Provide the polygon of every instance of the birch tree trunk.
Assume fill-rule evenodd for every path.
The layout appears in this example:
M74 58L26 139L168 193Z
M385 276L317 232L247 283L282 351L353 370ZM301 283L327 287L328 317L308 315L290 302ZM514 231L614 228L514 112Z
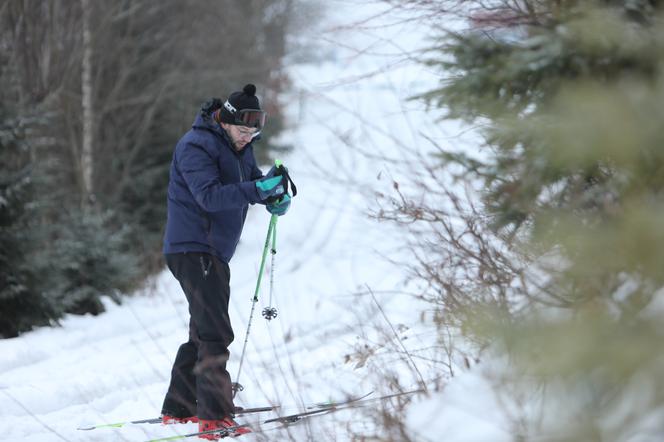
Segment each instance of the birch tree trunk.
M82 12L83 49L82 64L82 76L81 80L82 92L82 137L81 160L81 168L83 187L82 197L83 207L94 204L93 181L93 141L94 125L92 101L92 49L91 26L91 8L89 0L81 0Z

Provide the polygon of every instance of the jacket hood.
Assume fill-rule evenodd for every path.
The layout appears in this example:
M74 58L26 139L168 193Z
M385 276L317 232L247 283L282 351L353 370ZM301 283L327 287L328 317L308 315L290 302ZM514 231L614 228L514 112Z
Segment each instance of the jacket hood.
M196 116L191 128L198 129L205 129L217 133L221 135L225 135L225 134L220 125L213 120L210 115L199 112Z

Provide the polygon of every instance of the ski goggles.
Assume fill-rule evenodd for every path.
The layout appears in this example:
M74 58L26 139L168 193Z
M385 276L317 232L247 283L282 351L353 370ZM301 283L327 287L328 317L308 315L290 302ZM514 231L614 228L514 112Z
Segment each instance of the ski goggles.
M237 111L227 100L223 106L232 114L236 124L248 127L255 128L260 132L264 126L266 121L266 112L259 109L244 109Z
M237 112L234 116L237 123L245 126L255 128L261 131L265 124L266 120L266 112L261 110L244 109Z

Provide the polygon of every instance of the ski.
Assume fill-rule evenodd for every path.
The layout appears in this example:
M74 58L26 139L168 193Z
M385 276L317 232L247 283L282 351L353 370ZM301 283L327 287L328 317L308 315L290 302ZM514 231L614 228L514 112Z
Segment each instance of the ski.
M144 419L131 421L127 421L107 424L103 424L87 427L79 427L78 430L88 431L103 428L120 428L126 425L137 424L158 424L162 423L162 417L156 417L154 418ZM272 411L279 407L256 407L254 408L237 408L234 414L239 415L271 411Z
M263 424L273 423L275 422L287 425L294 423L309 416L318 415L355 407L396 397L422 392L423 390L412 391L396 393L375 398L367 399L373 392L367 394L362 396L339 402L319 403L310 407L318 407L320 408L286 416L282 416L263 421ZM243 427L247 428L250 425L244 424L224 429L219 429L173 436L150 440L145 442L162 442L183 439L208 434L219 434L222 438L230 435L236 430Z
M286 424L291 424L296 422L306 417L318 414L322 414L340 409L341 408L349 407L351 405L341 406L337 406L333 406L322 408L315 410L293 414L285 416L280 416L264 421L265 424L275 422Z
M133 424L146 424L144 423L154 424L161 423L162 419L161 417L146 419L139 420L119 422L107 424L102 424L86 427L81 427L77 428L78 430L87 431L103 428L120 428L126 425Z
M353 406L356 403L361 402L373 393L373 391L364 395L339 402L333 401L315 404L307 407L308 409L313 408L318 408L307 412L265 420L263 424L275 422L286 424L294 423L303 418L310 415L319 414L333 411L339 409ZM162 442L183 439L208 434L219 434L222 438L228 436L237 429L250 426L245 424L224 429L219 429L173 436L145 441L148 442ZM272 409L278 408L274 406Z
M186 434L182 435L178 435L155 439L149 440L145 442L162 442L166 441L177 440L204 435L213 434L218 434L222 438L226 437L230 435L235 431L241 428L248 428L249 426L245 424L241 424L236 426L220 429L209 430L205 431Z
M276 422L284 424L291 424L310 416L323 414L334 411L361 405L370 402L379 401L403 395L420 392L422 390L418 390L382 396L377 398L369 398L374 392L372 391L363 395L340 401L319 402L305 407L306 411L283 416L279 416L263 421L264 424ZM153 424L159 424L163 422L161 417L120 422L84 427L79 427L78 430L88 431L103 428L120 428L126 425ZM240 415L278 410L279 406L269 406L267 407L243 408L237 407L235 414ZM217 432L222 432L225 430L212 430L212 432L195 433L163 439L156 439L160 441L165 440L174 440L188 437L192 437L201 434L211 434ZM228 431L232 432L234 429L229 429Z
M311 409L326 408L336 406L345 405L362 400L373 394L373 391L365 394L364 395L352 398L337 402L335 401L330 401L318 403L311 405L306 407L307 410Z
M162 423L162 417L156 417L154 418L119 422L106 424L102 424L86 427L79 427L78 430L87 431L103 428L120 428L126 425L151 424L158 424ZM314 404L306 407L308 409L318 409L324 407L336 406L343 405L366 398L374 392L372 391L362 396L348 400L337 402L332 401ZM242 408L238 407L235 412L235 415L239 415L271 411L278 409L280 406L270 406L268 407Z
M338 402L334 401L319 403L306 407L307 411L284 416L280 416L264 421L265 424L273 422L278 422L286 424L294 423L304 418L312 415L321 414L335 410L341 407L346 407L365 399L373 393L372 391L364 395Z
M315 415L319 415L341 410L362 406L369 403L377 402L397 397L422 392L425 390L412 390L414 391L401 392L374 398L367 399L373 392L367 394L363 396L338 403L322 404L316 404L317 409L289 415L285 416L280 416L264 421L265 424L274 422L278 422L287 425L298 422L301 419ZM309 409L313 407L306 407Z

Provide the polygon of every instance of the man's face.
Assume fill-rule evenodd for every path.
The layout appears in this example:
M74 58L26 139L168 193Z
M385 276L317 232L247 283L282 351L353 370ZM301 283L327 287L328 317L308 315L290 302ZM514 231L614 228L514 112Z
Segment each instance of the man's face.
M257 131L257 129L238 125L234 125L222 123L222 126L226 131L230 137L234 147L236 151L240 151L250 142L251 142Z

